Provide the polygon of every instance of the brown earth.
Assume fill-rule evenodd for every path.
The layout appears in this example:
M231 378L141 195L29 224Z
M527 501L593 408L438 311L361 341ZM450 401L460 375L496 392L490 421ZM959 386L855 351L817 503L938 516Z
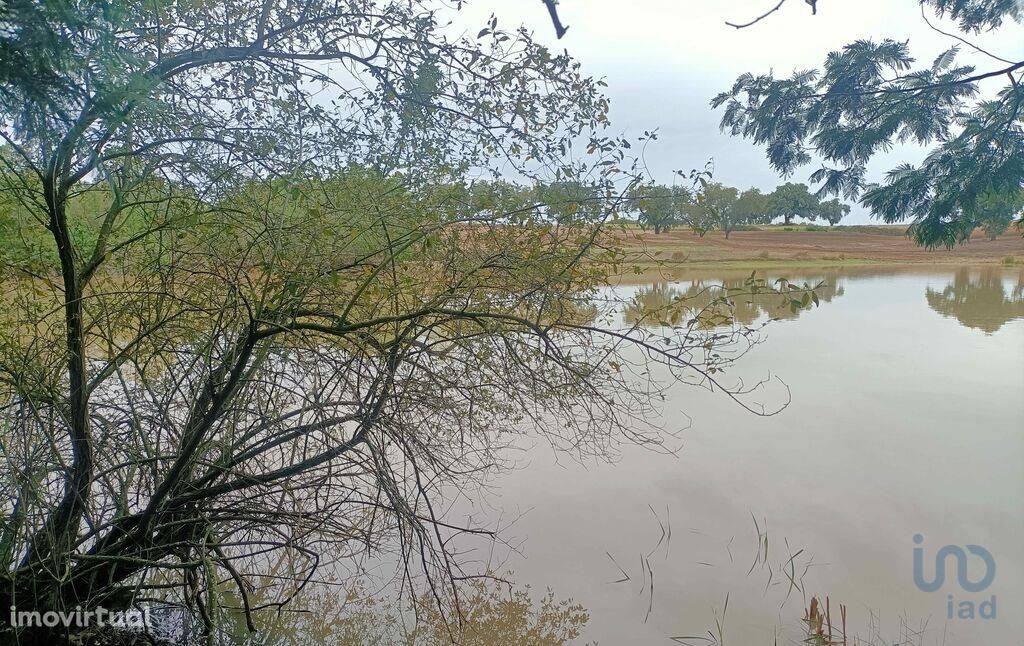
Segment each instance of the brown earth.
M807 231L796 225L789 232L777 226L758 230L733 232L727 240L719 230L700 237L688 230L673 230L659 235L637 229L628 230L620 239L626 248L631 262L678 262L690 264L810 263L822 262L848 264L899 263L954 264L1024 263L1024 238L1015 228L995 240L990 240L980 231L973 236L970 242L950 249L928 249L918 246L905 235L903 227L863 226Z

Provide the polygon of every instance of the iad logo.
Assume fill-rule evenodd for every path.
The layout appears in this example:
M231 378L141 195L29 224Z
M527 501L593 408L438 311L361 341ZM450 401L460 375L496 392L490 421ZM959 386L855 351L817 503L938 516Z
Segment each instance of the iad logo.
M967 545L965 549L955 545L945 545L936 552L934 576L931 581L926 580L924 572L924 560L923 535L917 534L912 538L916 546L913 550L913 573L915 585L924 592L936 592L944 586L946 579L946 566L951 556L955 559L957 579L960 588L967 593L978 593L987 589L993 583L996 573L995 560L989 551L979 545ZM953 594L949 594L947 602L947 618L952 619L973 619L977 617L985 619L995 619L997 610L996 596L992 595L990 599L980 601L970 600L956 601ZM985 567L985 573L978 581L972 581L968 574L969 558L967 552L981 559Z

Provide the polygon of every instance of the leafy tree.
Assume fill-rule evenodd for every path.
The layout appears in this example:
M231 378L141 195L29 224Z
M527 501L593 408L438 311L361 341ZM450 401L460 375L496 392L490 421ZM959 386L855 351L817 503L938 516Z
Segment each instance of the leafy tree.
M709 183L702 192L699 202L700 206L707 211L710 220L721 230L725 233L727 239L734 227L746 219L736 208L739 194L736 188L725 186L719 183Z
M392 482L402 470L386 436L412 438L417 424L464 416L424 399L418 414L410 368L431 330L458 344L477 325L507 339L506 350L539 330L524 315L556 324L572 311L562 296L584 289L571 265L587 238L553 241L539 234L514 237L497 230L473 253L462 245L464 216L442 223L417 197L423 183L460 180L466 168L488 169L497 152L527 176L526 157L576 172L560 155L582 133L601 146L607 103L567 55L554 55L521 32L505 33L492 20L480 38L450 39L428 3L300 2L277 4L242 0L200 3L7 4L4 8L0 67L7 75L0 91L0 132L7 143L0 178L4 196L18 205L18 224L53 240L35 271L19 258L9 259L25 281L6 287L0 360L2 432L26 438L19 451L4 451L3 493L17 511L0 533L3 602L53 609L125 603L126 595L157 585L217 609L215 580L244 581L248 543L293 554L296 582L307 576L318 544L344 544L361 533L362 504L376 499L381 514L372 524L405 532L423 526L422 497ZM480 417L510 405L515 393L477 397L478 385L466 383L461 397ZM461 344L456 361L503 363L481 339ZM407 461L431 451L425 439L398 451ZM325 500L354 501L346 513L329 514ZM516 351L518 366L533 364L525 349ZM153 572L177 573L169 581L151 582ZM487 264L491 253L504 253L506 265ZM331 61L348 70L329 74Z
M751 188L740 193L736 188L725 186L720 183L708 183L698 199L699 206L706 211L709 222L724 233L726 240L738 226L755 223L765 219L768 208L768 197L756 188Z
M438 212L442 221L468 220L479 218L491 220L506 219L510 222L521 222L546 217L547 213L541 211L547 208L546 204L537 201L538 190L501 180L478 180L471 182L454 180L443 183L432 184L422 188L419 192L425 202ZM566 208L565 197L560 200L561 208Z
M631 209L637 212L637 219L643 229L652 228L656 235L669 230L674 226L688 222L685 208L691 201L691 193L684 188L655 184L647 184L635 188L629 193Z
M810 193L807 185L800 183L786 183L776 188L767 198L767 206L766 215L769 222L777 218L783 218L784 224L790 225L793 219L797 217L813 220L817 218L820 200Z
M727 239L738 226L760 222L768 222L781 216L788 225L795 216L813 220L821 216L834 225L850 212L850 207L835 199L823 202L810 193L806 185L786 183L767 196L755 187L742 192L737 189L715 182L698 182L699 188L692 192L682 188L651 184L635 188L630 194L630 205L638 214L638 220L643 228L653 228L656 234L680 224L685 224L701 237L714 228L723 231Z
M606 204L599 187L591 186L579 181L540 182L533 188L532 195L534 203L540 208L543 216L554 222L565 224L577 221L591 221L602 216L606 208Z
M818 205L817 212L820 217L828 222L831 227L837 224L846 216L850 213L851 208L847 205L842 203L836 198L831 200L823 201Z
M990 190L979 196L974 208L974 213L978 226L981 226L990 239L994 240L1005 232L1014 220L1024 217L1024 189L1019 190L999 191Z
M910 221L909 232L919 244L951 246L968 240L975 226L979 200L986 194L1018 191L1024 183L1024 86L1018 77L1024 61L1002 60L968 39L972 36L1022 18L1021 4L1012 0L921 0L922 10L956 19L963 34L954 37L993 59L992 69L982 71L957 62L959 44L925 65L916 65L908 42L860 40L830 53L820 70L802 70L781 79L772 73L740 75L731 88L712 99L712 107L723 108L722 129L765 146L770 164L786 176L812 161L812 152L825 162L811 177L821 195L843 195L849 199L859 198L872 214L888 223ZM932 148L921 165L901 164L889 172L880 184L867 183L866 164L876 154L899 142L911 142ZM979 81L1003 77L1007 84L993 96L979 99ZM746 28L773 13L774 9L748 23L733 25Z
M763 194L758 188L751 188L740 193L733 209L734 215L736 225L745 224L752 224L765 220L768 209L768 196ZM726 231L726 237L728 237L728 231Z
M0 306L0 433L6 439L0 461L0 495L9 505L0 533L0 605L59 611L123 606L140 597L158 597L197 611L209 633L236 599L252 631L260 614L249 594L267 561L284 563L260 607L278 608L316 576L321 563L368 551L391 554L410 587L418 570L441 610L457 609L460 534L488 534L485 528L452 524L432 501L493 464L507 438L538 431L554 445L597 454L619 439L658 444L661 435L635 425L652 411L651 383L636 384L621 366L641 356L692 382L716 386L744 333L603 328L588 307L622 256L604 233L612 205L557 229L523 205L521 188L504 182L469 182L469 172L493 178L508 168L534 183L579 182L613 196L638 180L621 140L605 136L608 101L568 55L551 53L523 30L504 31L493 17L476 37L454 36L441 9L429 2L211 0L199 3L8 3L0 20L0 135L8 143L0 162L4 214L27 242L50 238L44 252L7 257ZM584 145L593 152L577 162L566 157ZM786 290L792 303L810 300Z

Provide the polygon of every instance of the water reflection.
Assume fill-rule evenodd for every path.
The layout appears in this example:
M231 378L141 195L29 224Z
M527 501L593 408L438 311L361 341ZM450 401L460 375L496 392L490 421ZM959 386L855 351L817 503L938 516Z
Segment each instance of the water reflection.
M345 586L312 584L303 588L285 609L257 611L255 618L261 631L250 635L241 612L231 614L214 643L218 646L317 646L325 644L340 646L491 646L563 646L577 641L589 621L589 612L571 599L560 598L549 588L544 594L534 593L528 586L512 587L497 579L477 578L461 586L459 610L440 611L432 593L427 592L403 609L395 591L374 594L359 582L348 582ZM258 587L251 592L251 603L256 606L265 605L275 597L263 599ZM179 639L178 643L210 643L197 633L193 639ZM229 594L228 601L239 601Z
M995 268L987 268L976 270L961 268L955 274L952 282L940 291L928 288L926 294L928 304L936 312L944 316L955 318L961 325L989 333L997 332L1006 322L1024 317L1024 271L1017 275L1016 286L1009 286L1004 279L1004 272Z
M793 320L809 309L791 307L789 301L778 293L766 291L754 294L747 284L747 277L718 280L697 279L687 282L674 282L660 281L637 289L631 301L626 304L624 314L626 322L632 324L658 321L652 314L682 305L691 316L697 316L701 327L712 327L725 319L747 327L764 318ZM820 303L827 303L845 294L838 272L795 278L793 282L805 283L813 287Z
M1001 268L948 270L920 266L902 270L874 267L777 273L799 283L824 283L817 291L822 313L793 312L776 293L735 297L733 319L746 326L767 318L797 319L748 357L743 367L751 376L778 368L795 394L792 406L781 415L756 419L706 393L680 389L668 393L666 423L674 425L681 410L693 419L685 450L675 457L628 449L617 465L564 463L544 447L529 451L524 468L503 475L487 508L497 519L529 509L506 537L529 555L508 557L518 583L538 591L555 584L558 597L522 596L502 588L470 589L462 607L468 621L454 638L458 644L558 644L595 639L603 643L662 644L679 635L707 635L722 622L726 644L810 643L802 617L812 595L831 597L833 618L840 603L849 605L849 631L871 643L956 644L960 646L1007 644L1024 632L1020 617L1008 614L997 622L931 623L918 639L903 638L903 611L912 623L943 615L945 598L919 593L910 576L911 537L917 532L947 542L978 540L999 557L1000 597L1024 599L1020 546L1024 524L1018 511L1024 486L1019 467L1024 454L1018 393L1024 376L1012 348L1024 347L1023 326L1000 327L1024 316L1024 271ZM415 622L397 601L366 594L339 596L334 590L311 587L295 610L261 622L268 630L244 643L245 625L236 626L234 644L288 646L321 643L435 645L453 642L446 623L427 600ZM703 309L731 288L741 288L750 271L663 277L625 288L625 317L630 324L683 300L690 309ZM680 637L675 643L713 643Z
M712 278L697 276L674 280L670 277L661 277L638 287L624 308L625 322L632 324L657 325L658 313L682 306L691 315L700 315L700 327L713 327L726 318L747 326L766 319L794 320L812 309L790 309L787 300L774 293L751 293L745 287L746 274ZM935 313L954 319L965 327L992 334L1008 322L1024 318L1024 271L1012 271L999 267L964 267L956 270L950 282L940 290L927 285L925 292L928 305ZM866 267L832 271L804 272L785 276L795 283L820 284L815 291L822 305L845 295L844 281L886 277L913 272ZM731 306L721 302L723 295L742 294L731 298Z
M850 643L979 646L1022 644L1024 614L1006 613L991 621L946 621L946 595L920 592L912 578L913 535L927 536L929 556L942 544L980 544L997 556L1000 574L990 593L1014 602L1024 598L1024 515L1019 514L1023 497L1024 411L1018 401L1024 378L1019 359L1024 343L1024 272L1019 268L913 267L800 268L771 270L770 278L784 276L799 283L825 281L820 307L771 328L771 336L733 368L729 377L755 379L769 371L783 378L792 393L792 405L777 415L757 419L709 391L679 388L666 392L663 417L667 428L682 428L683 449L671 456L626 447L615 464L573 464L541 446L526 455L523 469L503 476L493 502L495 519L527 509L507 537L524 552L508 558L519 582L540 589L550 583L585 606L591 615L581 638L616 644L649 644L718 642L749 645L824 643L824 636L808 640L811 598L829 599L834 622L845 615ZM629 323L659 319L646 312L672 309L678 298L690 298L696 308L716 297L701 288L741 285L751 270L692 269L625 279L617 292ZM756 327L758 318L793 317L776 295L736 300L736 320Z

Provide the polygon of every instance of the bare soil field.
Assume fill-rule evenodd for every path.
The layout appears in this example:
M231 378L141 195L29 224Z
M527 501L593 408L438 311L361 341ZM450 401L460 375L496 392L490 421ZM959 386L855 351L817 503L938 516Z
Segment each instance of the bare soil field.
M809 231L795 224L789 231L779 227L733 232L727 240L720 231L712 231L701 238L689 230L679 229L656 235L649 231L630 229L621 238L629 253L629 261L637 263L656 262L696 264L802 264L806 263L869 264L1015 264L1024 263L1024 237L1014 228L993 241L978 230L969 243L950 248L928 249L918 246L905 235L902 227L865 226Z

